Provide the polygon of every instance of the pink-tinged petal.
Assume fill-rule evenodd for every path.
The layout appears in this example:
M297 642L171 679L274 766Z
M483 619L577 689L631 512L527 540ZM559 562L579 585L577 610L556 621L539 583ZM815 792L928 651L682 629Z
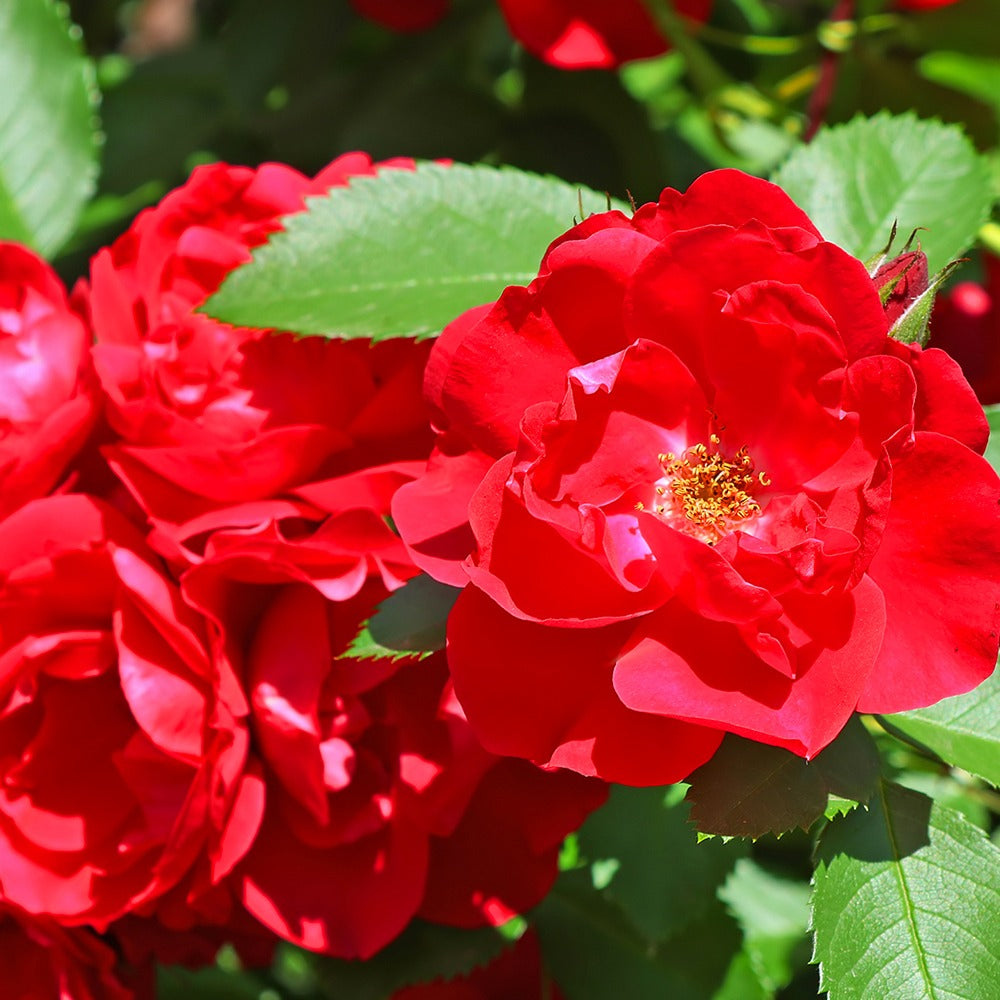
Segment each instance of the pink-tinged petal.
M892 463L892 502L885 534L868 572L884 593L888 617L884 645L875 670L858 705L860 711L889 713L919 708L969 690L990 675L996 663L1000 625L1000 514L1000 482L985 460L951 439L932 432L916 432L914 449Z
M547 627L513 618L473 587L462 593L449 618L448 659L458 696L479 739L490 752L523 757L628 784L653 785L679 781L711 756L721 739L719 732L625 709L611 687L613 665L634 627L630 622L586 630Z
M882 594L870 582L863 581L853 591L828 598L789 594L783 603L790 625L804 637L799 649L798 675L792 679L766 667L745 643L736 627L708 621L674 601L644 625L641 639L617 662L613 686L623 703L634 710L704 724L788 749L802 756L813 757L837 735L853 711L875 663L882 640L885 621Z
M165 752L196 763L204 752L206 709L210 691L202 679L192 674L165 638L131 600L122 600L115 618L115 635L118 646L118 671L124 696L135 719L153 743Z
M502 921L506 915L525 913L547 893L558 872L557 854L564 837L581 824L588 814L604 802L608 791L604 783L565 771L544 771L526 762L507 759L497 762L479 785L462 820L450 837L432 838L428 883L419 915L425 919L454 926L473 927Z
M473 495L493 463L493 459L481 451L469 450L451 454L441 450L432 455L425 475L399 488L392 500L392 517L415 564L440 582L461 588L469 581L462 564L475 547L475 540L469 522L468 506Z
M266 821L246 861L237 869L244 905L260 922L284 938L306 949L345 958L368 958L401 932L421 904L425 882L428 855L426 836L399 823L391 825L384 835L374 835L337 849L317 849L290 838L281 823L269 817Z
M320 694L330 659L325 600L315 591L304 587L286 586L280 590L259 621L248 656L248 684L254 716L254 729L259 749L286 789L322 824L329 818L318 714Z
M266 784L259 764L255 761L248 766L247 772L240 777L230 813L224 830L212 854L211 861L211 874L213 882L220 882L249 851L263 822L266 803Z
M91 264L91 281L87 303L97 344L135 345L139 341L131 290L117 270L110 249L102 249L95 256Z

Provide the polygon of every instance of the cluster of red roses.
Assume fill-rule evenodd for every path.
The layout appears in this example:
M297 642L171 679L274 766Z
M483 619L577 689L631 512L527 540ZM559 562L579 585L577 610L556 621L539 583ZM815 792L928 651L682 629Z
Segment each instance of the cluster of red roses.
M47 265L18 245L0 246L0 882L4 935L20 940L10 982L37 983L44 955L54 997L129 997L112 944L131 964L210 961L220 941L233 940L249 961L265 960L276 935L327 955L370 957L416 917L460 927L501 922L537 903L553 881L561 839L604 799L606 780L658 785L688 776L730 731L810 757L829 743L854 711L898 712L971 688L994 669L1000 606L998 480L981 456L988 432L981 408L952 358L887 336L919 285L909 271L905 293L829 242L777 187L734 171L716 171L628 217L614 211L586 219L549 247L536 280L456 319L437 342L343 342L228 327L195 310L309 196L377 169L364 154L347 154L310 180L285 166L203 167L92 262L90 277L69 298ZM448 658L357 659L349 648L378 602L421 571L462 590L448 623Z
M610 69L632 60L654 57L668 51L670 44L652 16L650 0L514 0L497 0L510 32L529 52L551 65L564 69ZM451 0L350 0L359 13L396 32L415 32L431 27L448 13ZM711 12L713 0L672 0L671 5L678 14L695 23L705 23ZM949 5L957 0L896 0L895 7L901 10L926 10Z
M455 698L442 653L425 660L374 661L341 656L379 601L418 571L387 521L392 493L421 473L433 439L420 390L429 344L400 341L376 345L301 339L220 325L194 310L310 194L375 171L368 157L348 154L311 181L288 167L204 167L98 256L70 301L49 267L22 246L0 246L0 747L0 863L5 935L26 944L5 949L5 995L36 997L51 955L51 995L78 999L129 995L114 977L115 955L87 927L105 932L131 963L211 961L220 942L234 939L249 960L266 959L275 934L319 952L370 957L416 916L461 927L500 922L538 902L553 880L560 843L606 795L601 782L493 755L480 748Z

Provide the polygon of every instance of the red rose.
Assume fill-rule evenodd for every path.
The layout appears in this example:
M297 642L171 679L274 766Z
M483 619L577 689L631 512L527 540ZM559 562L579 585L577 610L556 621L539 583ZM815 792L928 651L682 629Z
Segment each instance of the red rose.
M391 1000L515 1000L563 1000L563 994L556 985L544 977L538 940L533 930L529 930L512 946L506 949L496 958L486 965L475 969L467 975L444 981L438 981L406 988L394 994Z
M997 654L1000 536L997 477L980 455L988 433L983 414L956 364L941 351L912 349L886 338L887 319L866 267L826 241L778 187L726 169L702 176L684 195L670 190L629 218L616 212L591 217L553 243L529 287L508 289L492 309L463 316L443 334L428 363L426 388L439 430L438 446L422 478L401 488L394 501L393 516L417 563L443 582L466 586L449 619L448 654L458 695L485 747L635 785L679 780L711 755L726 730L811 757L834 738L854 710L894 713L970 689L993 670Z
M603 0L498 0L512 34L532 53L549 64L566 69L613 68L624 62L659 55L671 47L658 29L643 0L618 0L614 4ZM678 0L675 7L679 13L701 22L708 19L712 0Z
M92 498L71 494L31 502L0 523L0 659L4 681L0 710L0 878L4 898L32 913L48 915L65 924L88 922L100 926L166 892L201 858L217 873L225 871L239 837L222 836L238 795L247 737L233 717L240 707L240 693L215 676L198 617L185 605L134 528L115 511Z
M497 759L479 748L449 686L442 656L418 662L372 661L340 657L362 622L400 577L414 572L399 541L383 521L363 521L357 492L336 481L316 487L309 506L274 503L272 514L251 528L210 534L201 563L186 573L183 587L190 601L214 622L220 661L244 680L249 702L253 749L248 767L264 822L229 881L251 913L274 932L306 948L345 957L368 957L397 935L415 915L462 926L502 921L536 903L553 882L560 841L604 798L604 788L568 773L546 773L523 761ZM367 572L331 577L323 567L339 564L343 547L353 538L367 553Z
M450 0L350 0L351 4L361 15L397 32L417 32L431 27L445 16L450 5Z
M268 498L318 480L380 462L383 453L416 458L426 455L429 442L425 413L417 391L428 347L388 342L373 348L366 342L328 341L226 326L195 311L234 267L250 259L250 250L279 228L281 216L304 208L304 197L374 170L367 155L349 154L335 161L311 181L285 165L269 164L255 170L218 164L199 168L185 185L168 195L159 206L141 214L127 233L93 259L90 288L79 293L88 304L96 336L95 365L108 398L109 419L121 442L104 450L110 464L160 530L158 543L169 556L177 554L171 526L231 506Z
M30 500L45 496L57 485L71 459L81 447L94 422L96 411L88 355L89 335L78 317L69 310L65 290L53 270L31 251L15 243L0 243L0 518Z
M8 905L0 904L0 954L4 955L3 994L6 1000L132 1000L134 993L122 983L117 971L115 953L89 930L63 928L51 920L33 917Z
M940 295L936 302L930 326L930 345L945 350L958 362L981 402L987 404L1000 402L1000 258L984 253L985 285L970 281L957 282L946 294Z

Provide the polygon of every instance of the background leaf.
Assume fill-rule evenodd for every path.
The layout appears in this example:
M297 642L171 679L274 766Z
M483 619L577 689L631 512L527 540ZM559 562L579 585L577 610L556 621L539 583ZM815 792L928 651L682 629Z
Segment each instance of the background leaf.
M689 821L689 805L681 800L682 788L671 787L665 796L664 789L612 786L608 803L590 817L578 833L579 851L593 864L614 862L603 895L619 904L642 935L651 941L663 940L700 916L713 899L714 892L747 849L742 843L697 842L696 833Z
M962 768L1000 788L1000 672L996 671L989 678L971 692L944 700L927 708L881 717L881 721L889 731L932 752L948 764Z
M0 5L0 238L23 241L49 256L68 238L84 204L94 190L97 172L96 94L90 62L83 55L77 31L67 22L63 6L48 0L4 0Z
M873 742L855 715L836 739L810 762L786 750L727 734L714 756L690 776L688 798L692 803L691 818L701 833L756 838L768 833L782 834L797 827L806 829L825 812L830 794L865 802L874 790L879 775L879 757Z
M969 248L979 227L986 221L993 201L988 166L958 127L918 119L912 113L898 116L882 113L821 131L810 145L797 148L773 178L811 218L824 237L861 259L869 258L885 246L894 221L904 236L917 227L927 227L919 236L933 273Z
M935 803L921 794L883 782L868 810L860 809L831 822L818 841L812 921L815 933L814 961L820 962L822 984L832 1000L857 1000L878 996L925 1000L955 997L964 1000L993 1000L1000 977L1000 851L982 832L958 814Z
M384 1000L405 985L428 982L440 978L447 980L466 973L492 960L510 943L500 931L491 927L473 929L451 928L414 919L401 935L371 959L364 961L349 961L302 954L312 964L312 972L324 995L337 1000Z
M285 230L255 252L253 261L231 273L202 311L225 322L346 338L423 337L433 335L466 309L495 299L506 285L530 282L549 243L572 225L582 199L585 214L607 210L607 196L549 177L483 166L422 164L417 171L384 170L376 178L359 178L323 197L310 200L308 211L288 218Z
M461 590L440 583L425 574L411 580L380 603L371 618L364 622L358 636L351 643L342 655L351 658L390 658L395 659L427 653L444 648L447 617Z
M796 970L808 957L809 890L807 884L774 875L747 858L739 860L718 895L744 931L744 950L757 979L770 994L788 984L792 979Z
M617 996L635 998L669 997L673 1000L707 1000L722 986L730 964L739 952L740 934L735 921L714 898L699 918L676 935L659 944L651 943L638 931L618 905L593 890L589 870L581 869L562 874L555 888L533 914L545 960L551 974L569 1000L604 1000Z

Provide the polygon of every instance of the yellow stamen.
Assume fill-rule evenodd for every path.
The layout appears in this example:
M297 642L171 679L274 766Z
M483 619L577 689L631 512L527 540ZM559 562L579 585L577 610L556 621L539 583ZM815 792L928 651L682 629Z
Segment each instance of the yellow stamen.
M669 452L658 456L664 474L669 481L667 486L658 486L655 493L668 498L668 503L654 508L654 512L678 522L674 526L713 545L737 526L761 514L761 508L752 491L754 486L770 486L771 480L763 471L757 472L746 448L742 446L729 461L718 452L719 436L713 433L709 437L710 449L703 443L692 445L680 458Z

